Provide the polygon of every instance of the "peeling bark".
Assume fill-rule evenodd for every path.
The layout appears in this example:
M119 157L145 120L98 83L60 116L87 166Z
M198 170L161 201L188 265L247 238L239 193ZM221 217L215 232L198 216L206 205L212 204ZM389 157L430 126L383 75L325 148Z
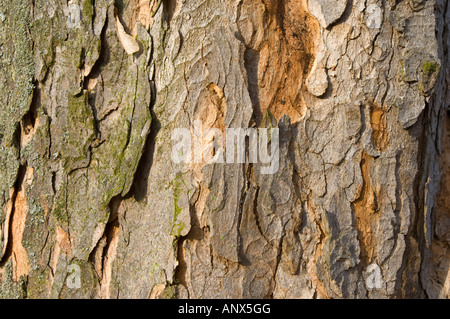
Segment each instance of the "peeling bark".
M449 34L450 10L446 0L413 1L247 0L120 0L22 1L0 0L0 205L0 298L449 298L449 122ZM272 174L264 174L265 163L252 160L252 136L243 139L246 149L244 163L209 162L195 155L227 155L231 139L228 129L279 129L279 168ZM202 141L202 147L192 146L193 162L180 164L172 160L174 129L186 129L193 141Z

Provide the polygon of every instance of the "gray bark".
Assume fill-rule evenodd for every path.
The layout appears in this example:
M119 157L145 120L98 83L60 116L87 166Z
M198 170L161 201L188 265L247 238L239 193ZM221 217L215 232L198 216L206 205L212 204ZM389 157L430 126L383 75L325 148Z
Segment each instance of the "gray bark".
M182 0L32 0L0 0L0 206L0 298L449 298L450 180L449 57L448 53L450 12L447 0ZM172 159L174 129L185 128L193 132L195 120L202 120L203 132L212 127L225 134L227 128L278 128L280 163L276 174L263 174L263 163L206 163L176 164Z

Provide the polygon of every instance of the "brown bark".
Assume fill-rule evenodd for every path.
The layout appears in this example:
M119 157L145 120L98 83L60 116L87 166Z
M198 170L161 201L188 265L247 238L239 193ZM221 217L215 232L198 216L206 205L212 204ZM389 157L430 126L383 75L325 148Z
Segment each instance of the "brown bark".
M450 10L446 0L342 0L118 0L24 1L0 0L0 203L0 298L445 298L449 298L450 142L448 53ZM279 140L273 134L264 147L279 146L279 166L267 175L260 151L255 162L251 135L234 152L245 151L244 163L225 161L231 151L229 129L252 129L259 138L264 130L278 129ZM224 162L209 163L205 158L179 164L174 159L174 131L184 128L193 141L202 140L201 151L212 156L224 156ZM219 148L205 149L213 140ZM192 156L199 151L192 145Z

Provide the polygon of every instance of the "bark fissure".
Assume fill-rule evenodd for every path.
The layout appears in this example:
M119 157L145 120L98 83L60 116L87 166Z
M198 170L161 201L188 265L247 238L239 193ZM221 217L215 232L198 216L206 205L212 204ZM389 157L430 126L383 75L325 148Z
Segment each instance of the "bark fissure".
M0 5L0 109L0 249L0 297L55 298L418 298L449 298L449 274L448 157L449 107L448 1L280 0L88 0L84 1L9 1L7 10ZM251 129L259 136L265 130L279 129L279 139L272 135L264 146L261 139L242 138L245 163L227 163L227 137L230 128ZM193 156L205 151L208 143L219 145L210 155L224 155L222 162L211 163ZM277 162L263 163L262 148L279 157ZM77 268L83 274L79 290L70 287ZM274 163L278 170L268 175L262 168ZM257 161L249 160L256 141ZM202 120L201 133L193 125ZM279 142L278 154L271 147ZM192 145L201 138L201 148Z

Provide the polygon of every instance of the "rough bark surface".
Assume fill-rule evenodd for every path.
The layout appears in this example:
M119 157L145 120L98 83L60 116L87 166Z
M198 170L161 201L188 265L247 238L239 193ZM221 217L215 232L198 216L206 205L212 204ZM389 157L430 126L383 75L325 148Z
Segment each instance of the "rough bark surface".
M450 295L450 193L449 42L450 7L447 0L265 0L0 0L0 298L446 298ZM280 128L280 166L274 175L262 175L260 163L174 164L171 134L177 127L193 130L196 119L203 122L203 131L213 127L225 133L227 128ZM373 267L380 267L381 285L375 288L367 284ZM70 285L74 268L79 270L80 286Z

